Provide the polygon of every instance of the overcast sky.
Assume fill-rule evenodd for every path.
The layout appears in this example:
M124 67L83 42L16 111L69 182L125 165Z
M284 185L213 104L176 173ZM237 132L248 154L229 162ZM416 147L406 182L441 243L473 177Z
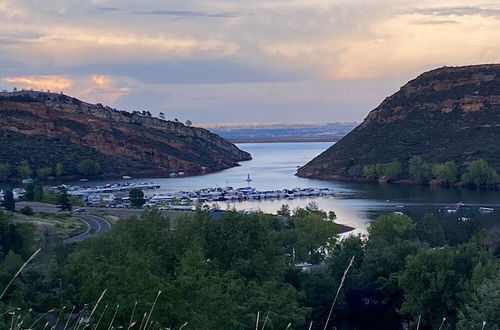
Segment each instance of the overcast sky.
M442 0L437 1L377 0L168 0L0 0L0 88L30 88L64 92L90 102L106 104L126 110L149 110L153 113L164 112L169 119L190 120L196 123L360 121L385 98L418 74L434 67L500 62L500 1Z

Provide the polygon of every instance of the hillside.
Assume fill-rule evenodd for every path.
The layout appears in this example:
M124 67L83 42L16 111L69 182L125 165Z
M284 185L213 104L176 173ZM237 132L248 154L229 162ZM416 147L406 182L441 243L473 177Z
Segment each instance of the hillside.
M443 67L422 74L402 87L398 92L384 100L377 108L370 112L364 121L344 138L300 169L296 175L304 177L327 179L354 179L361 176L362 165L400 161L403 165L413 156L421 156L426 162L441 162L453 160L462 168L472 161L483 158L496 169L500 169L500 64L459 67Z
M32 169L44 167L52 167L59 162L63 164L66 174L75 174L78 162L87 158L100 163L102 175L165 175L181 171L189 175L199 174L221 170L234 166L240 161L251 159L250 155L218 136L202 128L188 127L178 122L167 121L152 117L148 112L132 112L120 111L98 104L90 104L62 94L25 91L7 93L0 93L0 162L9 164L12 168L26 162Z

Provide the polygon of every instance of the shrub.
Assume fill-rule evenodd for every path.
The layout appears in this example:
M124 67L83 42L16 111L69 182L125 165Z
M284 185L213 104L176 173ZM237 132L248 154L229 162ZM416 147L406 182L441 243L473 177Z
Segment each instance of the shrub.
M30 207L28 206L26 206L22 208L21 207L20 212L25 215L30 216L34 214L34 210Z

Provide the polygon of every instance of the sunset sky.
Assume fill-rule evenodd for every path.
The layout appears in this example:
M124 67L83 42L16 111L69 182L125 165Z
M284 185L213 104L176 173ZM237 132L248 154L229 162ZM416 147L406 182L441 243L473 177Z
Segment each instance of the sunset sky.
M0 0L0 88L10 90L14 87L61 91L89 102L106 104L126 110L149 110L153 113L164 112L169 119L190 120L197 123L360 121L387 96L397 91L400 86L420 73L435 67L500 62L500 2L496 1L316 0L202 0L139 1L123 0Z

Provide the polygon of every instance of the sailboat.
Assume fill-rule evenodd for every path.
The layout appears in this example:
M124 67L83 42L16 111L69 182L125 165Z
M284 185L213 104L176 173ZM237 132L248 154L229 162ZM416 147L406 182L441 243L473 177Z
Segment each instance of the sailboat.
M249 184L252 180L250 177L249 173L247 176L247 179L245 181Z

